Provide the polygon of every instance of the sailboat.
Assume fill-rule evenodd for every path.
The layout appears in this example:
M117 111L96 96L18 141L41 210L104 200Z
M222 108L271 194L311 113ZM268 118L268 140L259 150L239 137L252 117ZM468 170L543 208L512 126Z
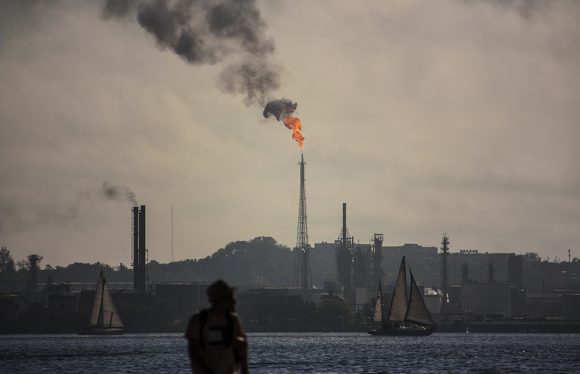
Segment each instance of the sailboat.
M91 317L89 325L80 333L84 335L118 335L123 334L123 324L119 314L114 304L105 278L101 270L99 277Z
M381 323L381 328L369 331L369 334L374 335L409 336L429 336L435 329L435 324L420 292L412 272L410 270L410 277L411 281L409 297L407 299L407 282L405 257L403 257L388 309L385 311L382 291L380 283L375 306L373 320Z

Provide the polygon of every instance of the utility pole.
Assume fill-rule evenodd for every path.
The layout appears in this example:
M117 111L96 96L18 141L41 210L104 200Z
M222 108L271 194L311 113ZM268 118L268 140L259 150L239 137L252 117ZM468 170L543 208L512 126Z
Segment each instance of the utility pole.
M441 308L441 320L447 320L447 316L448 310L447 311L448 301L448 258L449 246L450 242L448 237L446 233L444 233L441 244L441 289L442 293Z

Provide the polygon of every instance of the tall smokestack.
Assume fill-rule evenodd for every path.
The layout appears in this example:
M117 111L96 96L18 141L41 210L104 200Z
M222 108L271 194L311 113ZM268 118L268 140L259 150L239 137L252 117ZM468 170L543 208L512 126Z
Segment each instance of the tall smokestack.
M145 213L146 209L145 205L141 205L139 213L139 236L138 238L139 246L138 250L139 254L138 258L139 262L139 266L138 267L139 271L138 288L141 293L145 293L146 289L146 215Z
M132 207L133 223L133 257L134 279L134 289L142 293L146 292L146 213L145 205L141 205L140 207L136 206Z
M133 247L133 264L132 262L133 268L134 284L133 288L136 290L139 289L139 228L139 207L135 205L132 209L133 223L132 241Z
M382 246L384 237L383 234L379 234L375 233L373 239L374 246L373 263L373 275L372 282L371 286L374 287L381 281L384 274L382 267Z
M338 282L345 299L350 304L353 300L352 284L353 258L352 242L354 244L354 239L348 236L348 232L346 224L346 203L342 203L342 229L339 238L340 244L336 250L337 270Z
M342 206L342 212L343 210L342 217L342 223L343 221L342 228L342 243L346 248L347 240L347 235L346 216L346 203L343 203Z

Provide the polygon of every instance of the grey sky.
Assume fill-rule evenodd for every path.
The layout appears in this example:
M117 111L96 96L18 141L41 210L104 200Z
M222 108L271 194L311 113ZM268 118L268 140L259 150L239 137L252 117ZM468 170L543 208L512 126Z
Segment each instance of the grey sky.
M340 231L342 202L348 202L349 232L363 244L376 232L384 233L386 246L408 242L437 246L444 231L450 235L453 250L537 252L544 257L580 256L580 1L406 1L380 2L326 1L294 1L258 2L267 34L276 44L271 60L281 67L281 87L272 97L294 99L303 127L310 243L335 240ZM231 241L268 235L291 247L296 239L300 151L282 124L262 117L262 107L244 105L244 96L221 92L219 76L226 63L207 66L190 65L169 50L159 50L153 37L132 21L103 20L96 2L26 2L30 7L6 1L0 15L0 244L8 246L17 261L34 252L44 256L43 264L61 265L76 261L130 264L130 204L119 199L108 200L98 194L104 183L130 189L148 210L148 257L166 263L171 257L171 205L175 212L175 259L204 257Z

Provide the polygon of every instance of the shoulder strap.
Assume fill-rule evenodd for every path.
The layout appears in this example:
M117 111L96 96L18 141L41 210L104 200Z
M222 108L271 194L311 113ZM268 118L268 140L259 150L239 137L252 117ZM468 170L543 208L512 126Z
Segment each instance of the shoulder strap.
M234 322L232 314L228 312L227 314L226 312L226 325L228 336L227 335L226 339L228 342L228 344L231 344L234 338Z
M204 328L208 318L208 311L207 309L203 309L199 314L199 340L201 348L201 349L205 349L205 341L203 331Z

